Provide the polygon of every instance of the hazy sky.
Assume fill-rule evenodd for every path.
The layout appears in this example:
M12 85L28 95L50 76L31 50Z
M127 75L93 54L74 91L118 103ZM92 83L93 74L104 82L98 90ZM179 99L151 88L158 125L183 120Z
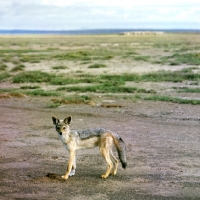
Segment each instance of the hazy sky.
M159 0L120 0L122 1L114 0L78 0L0 0L0 29L25 29L56 30L92 29L103 28L129 28L133 29L144 28L158 28L162 29L165 28L200 29L200 0L169 0L165 1Z

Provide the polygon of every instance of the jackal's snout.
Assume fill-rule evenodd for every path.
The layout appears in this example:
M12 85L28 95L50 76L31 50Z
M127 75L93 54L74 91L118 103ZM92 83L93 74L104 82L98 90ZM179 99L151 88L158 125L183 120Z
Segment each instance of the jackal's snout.
M58 125L57 124L55 128L59 135L62 135L62 131L60 126Z
M62 132L58 131L57 131L59 135L62 135Z

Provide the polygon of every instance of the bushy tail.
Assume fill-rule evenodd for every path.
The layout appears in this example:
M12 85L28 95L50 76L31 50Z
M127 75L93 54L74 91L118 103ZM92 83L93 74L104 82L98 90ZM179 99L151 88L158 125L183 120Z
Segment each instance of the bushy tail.
M119 158L123 168L125 169L127 165L127 155L126 146L124 142L121 137L117 138L114 138L118 141L114 143L116 144L115 145L117 149Z

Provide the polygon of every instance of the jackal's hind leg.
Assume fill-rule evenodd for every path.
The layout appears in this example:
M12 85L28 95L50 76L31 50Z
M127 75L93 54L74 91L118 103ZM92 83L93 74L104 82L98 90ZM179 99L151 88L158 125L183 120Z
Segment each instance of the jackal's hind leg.
M112 148L110 151L110 156L113 163L114 164L113 169L110 174L112 175L116 175L118 166L118 161L113 154Z
M105 159L108 165L107 169L105 174L101 175L101 178L107 178L109 175L113 166L113 164L110 158L109 151L110 150L106 149L100 148L100 151L102 155Z

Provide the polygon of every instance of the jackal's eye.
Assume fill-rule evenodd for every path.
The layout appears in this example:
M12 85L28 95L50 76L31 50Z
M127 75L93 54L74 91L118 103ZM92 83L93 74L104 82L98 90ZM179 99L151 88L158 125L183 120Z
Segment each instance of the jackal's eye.
M66 130L66 127L63 127L63 130Z

